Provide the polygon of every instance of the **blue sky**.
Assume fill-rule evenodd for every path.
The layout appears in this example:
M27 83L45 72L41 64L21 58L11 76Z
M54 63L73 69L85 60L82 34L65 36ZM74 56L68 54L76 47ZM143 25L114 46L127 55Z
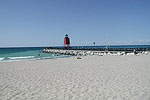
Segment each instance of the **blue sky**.
M112 45L131 44L150 44L150 0L0 0L0 47L19 46L63 46L63 39L66 33L68 34L71 39L71 45L92 45L93 42L96 42L96 45L104 45L108 44Z

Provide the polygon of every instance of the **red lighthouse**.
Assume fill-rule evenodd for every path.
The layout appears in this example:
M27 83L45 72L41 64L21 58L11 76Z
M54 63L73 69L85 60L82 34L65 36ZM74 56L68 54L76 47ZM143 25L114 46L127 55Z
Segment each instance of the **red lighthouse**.
M69 48L70 46L70 39L69 39L67 34L66 33L64 40L64 47L65 47Z

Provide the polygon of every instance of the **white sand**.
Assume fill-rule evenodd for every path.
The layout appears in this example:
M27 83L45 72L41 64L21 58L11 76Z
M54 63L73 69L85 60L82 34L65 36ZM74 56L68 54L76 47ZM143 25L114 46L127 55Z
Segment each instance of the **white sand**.
M0 63L0 100L150 100L150 55L143 55L137 56L132 55L128 56L92 56L80 57L83 59L76 59L76 57L66 58L54 59L44 60L30 61L12 62L8 62Z

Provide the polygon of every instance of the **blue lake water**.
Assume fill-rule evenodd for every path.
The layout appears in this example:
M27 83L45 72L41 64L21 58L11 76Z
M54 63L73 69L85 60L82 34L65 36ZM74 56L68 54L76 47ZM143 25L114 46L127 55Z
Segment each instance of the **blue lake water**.
M79 47L88 48L136 48L134 49L139 48L150 48L150 45L111 45L107 46L103 45L105 46L81 46ZM73 46L73 48L76 48L80 46L78 46Z
M60 55L45 53L39 53L41 52L39 51L44 49L44 47L18 47L16 48L0 48L0 62L11 61L17 61L28 60L32 60L47 59L51 59L55 58L68 57L67 55Z

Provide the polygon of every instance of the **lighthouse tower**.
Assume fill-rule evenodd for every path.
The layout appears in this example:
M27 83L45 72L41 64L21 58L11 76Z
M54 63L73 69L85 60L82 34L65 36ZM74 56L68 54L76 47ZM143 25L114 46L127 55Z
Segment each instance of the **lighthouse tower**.
M64 40L64 47L67 48L65 47L69 48L70 46L70 39L69 39L67 34L66 33Z

